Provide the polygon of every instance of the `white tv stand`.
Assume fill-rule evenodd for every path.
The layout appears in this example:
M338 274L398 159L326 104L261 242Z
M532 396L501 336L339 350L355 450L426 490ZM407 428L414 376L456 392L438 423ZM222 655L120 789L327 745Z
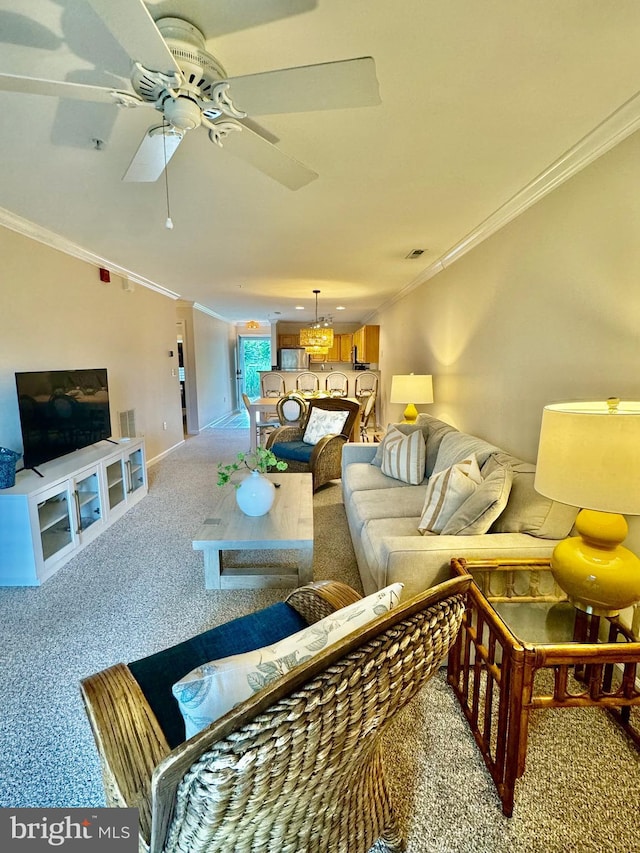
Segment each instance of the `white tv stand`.
M144 442L141 438L115 442L103 441L39 466L40 477L33 469L17 472L15 486L0 491L0 586L36 586L42 583L146 495L148 490Z

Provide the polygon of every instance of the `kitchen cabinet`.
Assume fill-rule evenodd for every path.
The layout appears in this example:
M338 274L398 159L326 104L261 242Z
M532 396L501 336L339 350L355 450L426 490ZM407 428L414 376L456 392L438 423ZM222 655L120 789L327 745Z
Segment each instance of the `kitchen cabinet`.
M300 346L299 339L299 333L286 333L284 334L278 334L278 348L296 348Z
M32 470L17 472L15 486L0 491L0 586L37 586L45 581L147 493L147 482L144 443L141 438L116 443L101 442L39 466L41 477Z
M371 363L377 363L379 360L379 325L366 325L357 330L353 335L353 344L357 349L357 354L358 362Z
M342 334L339 336L340 348L340 356L339 360L342 362L352 362L353 340L353 335L349 333L350 334Z
M352 362L353 335L351 333L347 334L334 334L334 339L332 347L330 348L325 360L328 362Z

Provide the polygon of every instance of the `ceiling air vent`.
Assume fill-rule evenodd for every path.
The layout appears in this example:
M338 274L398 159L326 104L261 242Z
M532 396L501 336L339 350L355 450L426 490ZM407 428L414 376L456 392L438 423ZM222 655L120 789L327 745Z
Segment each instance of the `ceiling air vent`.
M423 249L414 249L406 255L406 259L414 259L418 258L423 255L425 250Z

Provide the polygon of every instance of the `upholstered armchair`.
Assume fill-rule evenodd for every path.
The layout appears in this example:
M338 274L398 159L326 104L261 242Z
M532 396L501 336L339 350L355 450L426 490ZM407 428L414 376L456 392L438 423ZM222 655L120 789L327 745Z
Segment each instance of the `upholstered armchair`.
M378 849L396 853L405 849L385 782L380 740L389 722L417 694L445 658L459 630L465 606L465 595L471 576L450 580L406 602L384 606L363 598L343 583L324 581L296 589L281 603L241 618L129 665L118 664L82 680L81 691L100 757L107 805L140 809L140 850L156 853L326 853L337 851L365 853L379 840ZM296 665L290 654L267 684L185 740L185 731L172 694L172 680L220 655L256 652L261 662L269 644L298 641L311 625L317 651ZM327 637L328 621L344 628L341 637L318 648L318 637ZM354 608L340 612L355 603L361 626L352 628Z
M310 472L313 476L313 492L332 479L341 478L342 447L349 437L359 414L359 404L353 400L341 398L312 398L302 423L298 426L283 426L275 429L267 438L266 447L271 449L277 459L287 462L288 471L301 473Z

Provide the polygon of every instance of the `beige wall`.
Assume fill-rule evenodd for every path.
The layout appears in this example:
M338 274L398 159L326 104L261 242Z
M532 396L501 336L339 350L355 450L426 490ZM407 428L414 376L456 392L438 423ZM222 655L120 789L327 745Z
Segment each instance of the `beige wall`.
M542 409L549 402L576 399L603 399L609 396L640 400L640 193L640 135L635 134L456 263L370 320L381 325L382 421L401 420L403 406L386 404L393 373L433 373L435 404L421 407L463 429L484 437L527 459L535 462ZM634 518L628 544L640 550L640 524Z
M154 459L183 440L182 422L177 372L176 309L172 299L137 285L133 292L124 292L121 278L114 276L109 284L100 283L98 268L0 227L0 292L3 329L0 351L0 445L18 450L22 448L14 373L18 371L102 367L108 370L112 430L114 437L119 437L118 412L135 408L137 432L145 436L148 459Z
M200 429L235 409L235 357L234 353L236 342L235 330L233 326L198 310L194 311L195 356L197 369L198 408Z
M194 435L222 416L230 414L235 409L235 348L236 340L234 327L194 307L192 303L181 300L177 304L177 317L180 322L184 338L185 383L187 415L187 430Z

